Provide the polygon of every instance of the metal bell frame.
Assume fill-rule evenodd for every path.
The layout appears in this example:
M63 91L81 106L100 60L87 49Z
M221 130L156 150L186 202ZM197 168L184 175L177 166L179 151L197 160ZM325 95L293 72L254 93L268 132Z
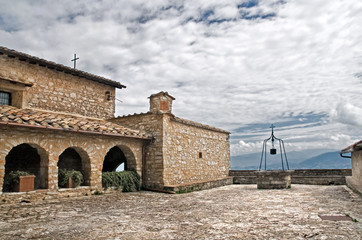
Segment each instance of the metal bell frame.
M270 149L270 153L271 155L275 155L277 153L277 149L275 148L274 147L274 142L275 140L279 141L280 154L282 167L283 172L285 170L284 165L284 161L285 161L287 169L288 170L289 170L289 166L283 140L278 138L274 136L274 130L275 126L273 124L269 127L273 129L272 130L271 136L263 141L263 146L261 158L259 168L259 172L262 168L263 159L264 157L264 170L266 170L266 155L267 142L271 140L272 142L272 148Z

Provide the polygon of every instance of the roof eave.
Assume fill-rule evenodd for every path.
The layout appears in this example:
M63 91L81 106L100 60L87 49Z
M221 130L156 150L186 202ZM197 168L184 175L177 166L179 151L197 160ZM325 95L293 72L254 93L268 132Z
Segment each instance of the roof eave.
M19 52L15 50L8 49L0 46L0 53L6 54L10 57L15 58L15 57L19 59L21 61L25 61L30 63L31 64L37 64L40 66L47 67L50 69L52 69L76 76L85 78L89 80L97 82L117 88L121 89L127 87L118 82L105 78L92 74L79 70L49 61L39 58L23 53Z

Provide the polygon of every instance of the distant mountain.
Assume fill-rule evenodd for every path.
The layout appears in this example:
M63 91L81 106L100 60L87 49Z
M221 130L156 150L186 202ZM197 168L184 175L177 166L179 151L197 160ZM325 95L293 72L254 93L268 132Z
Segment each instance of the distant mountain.
M328 152L308 159L298 164L297 167L299 169L328 169L326 168L332 169L336 169L351 168L351 160L349 159L340 157L339 152L339 151L335 152Z
M339 151L327 152L324 150L319 149L306 152L304 151L293 152L287 153L287 157L290 169L330 169L351 168L351 163L350 159L343 158L339 156ZM261 157L261 153L251 153L253 154L248 154L236 156L231 156L231 170L257 170L259 167ZM267 169L281 169L280 155L278 154L271 157L268 153L267 160Z

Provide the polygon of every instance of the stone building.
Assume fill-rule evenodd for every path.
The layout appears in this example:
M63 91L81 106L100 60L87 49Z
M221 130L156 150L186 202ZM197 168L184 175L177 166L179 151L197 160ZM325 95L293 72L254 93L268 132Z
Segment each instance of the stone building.
M35 189L48 189L53 191L58 189L58 169L62 168L79 170L83 173L85 180L84 185L99 190L102 186L102 171L114 171L120 164L124 164L126 169L135 169L142 178L142 182L145 187L157 189L214 182L228 183L229 158L229 132L176 117L171 112L174 98L167 93L161 92L150 97L150 109L148 113L114 118L115 106L115 88L121 89L126 87L115 81L2 47L0 47L0 188L3 184L4 177L14 170L26 170L36 175Z
M229 136L229 132L224 130L191 121L176 117L172 113L172 101L176 99L166 92L162 92L150 96L150 109L148 113L118 117L110 120L112 122L127 127L141 130L154 136L154 141L148 146L145 158L144 179L147 187L154 188L164 187L170 189L177 188L181 186L226 179L230 167Z
M346 157L342 154L351 153L352 176L350 176L346 177L346 182L348 186L362 194L362 140L351 145L344 149L340 151L341 157Z

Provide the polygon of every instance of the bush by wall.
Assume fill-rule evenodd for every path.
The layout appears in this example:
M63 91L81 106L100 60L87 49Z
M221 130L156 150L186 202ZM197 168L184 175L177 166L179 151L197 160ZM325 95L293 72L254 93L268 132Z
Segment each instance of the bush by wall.
M7 175L5 177L4 182L3 186L4 184L3 190L4 192L8 192L12 191L13 185L13 184L18 183L19 183L19 177L22 176L33 175L29 172L24 171L20 171L16 170L18 171L12 171Z
M68 181L69 177L71 177L73 181L74 186L76 187L83 183L84 180L83 177L82 173L80 171L65 169L58 169L58 184L60 187L65 185Z
M120 172L103 172L102 175L102 184L104 188L114 187L124 192L128 192L139 191L140 189L140 176L134 171L124 171Z

